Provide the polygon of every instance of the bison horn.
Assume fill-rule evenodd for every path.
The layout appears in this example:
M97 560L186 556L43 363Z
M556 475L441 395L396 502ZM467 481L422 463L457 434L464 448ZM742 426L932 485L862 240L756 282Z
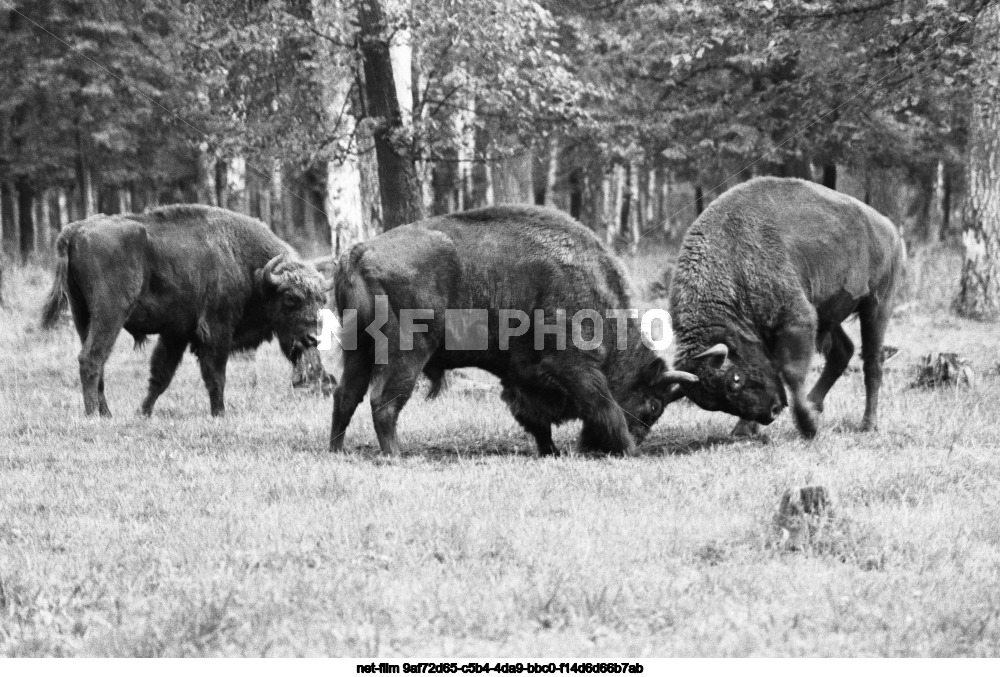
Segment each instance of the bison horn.
M725 344L720 343L711 347L692 358L696 360L712 357L719 358L724 361L728 356L729 349Z
M681 370L667 370L661 377L661 382L680 383L695 383L699 381L698 376Z
M270 284L277 286L280 282L277 276L280 274L280 267L284 262L286 255L285 253L281 253L270 260L268 262L264 267L262 273L264 280Z

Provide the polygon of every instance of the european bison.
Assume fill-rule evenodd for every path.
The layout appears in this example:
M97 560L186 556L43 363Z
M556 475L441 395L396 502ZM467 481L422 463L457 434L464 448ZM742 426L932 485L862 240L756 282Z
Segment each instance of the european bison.
M825 395L847 366L855 348L840 324L855 312L860 317L866 396L863 429L876 429L878 394L882 378L882 344L892 308L893 293L903 274L905 250L896 228L889 220L858 200L811 182L797 179L757 178L727 191L709 206L686 233L672 283L671 302L677 368L697 374L699 381L682 387L685 394L702 408L727 412L743 418L734 433L756 429L752 422L770 424L787 403L783 382L790 390L797 427L808 438L817 432L815 411L822 411ZM828 359L818 381L807 397L803 386L813 354L819 347Z
M500 377L504 399L518 422L533 435L540 455L559 454L551 435L551 425L582 418L581 448L612 453L630 453L676 395L676 383L694 376L673 372L644 342L639 321L633 317L619 327L613 311L630 309L632 300L625 273L592 232L559 211L535 207L501 206L436 217L402 226L353 247L341 257L335 277L335 303L344 318L357 310L356 349L345 350L343 377L335 390L330 447L340 451L349 422L369 386L375 430L383 453L397 453L396 421L421 372L431 378L431 395L439 391L446 369L477 367ZM381 333L362 330L375 325Z
M168 386L188 345L197 357L209 395L212 415L223 415L226 364L231 351L251 349L276 336L285 355L292 361L305 345L315 345L316 314L325 303L324 280L313 267L294 258L293 251L260 221L223 209L194 205L179 205L160 208L145 214L99 215L67 225L57 240L58 265L55 280L43 311L43 326L51 328L68 302L82 345L79 361L86 415L111 416L104 394L104 367L122 327L141 345L149 334L160 334L152 356L148 393L141 405L141 414L150 415L155 402Z

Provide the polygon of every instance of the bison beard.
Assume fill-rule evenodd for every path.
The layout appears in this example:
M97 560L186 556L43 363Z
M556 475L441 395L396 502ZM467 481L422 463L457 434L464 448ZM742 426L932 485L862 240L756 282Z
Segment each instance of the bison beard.
M671 307L678 368L694 372L700 381L682 386L685 394L702 408L727 412L742 417L733 433L750 432L759 424L769 424L786 405L785 387L789 389L797 427L808 438L817 432L816 412L822 412L826 394L846 368L855 348L840 324L854 313L860 318L866 399L863 429L876 429L878 397L882 376L882 345L892 308L893 294L902 276L906 253L897 230L886 218L857 200L808 181L769 178L753 179L722 194L692 225L684 239L671 290ZM821 376L807 396L804 382L818 346L828 357Z
M81 343L80 372L86 414L111 415L104 393L104 367L122 327L141 344L149 334L160 334L152 355L148 392L141 406L141 414L150 414L157 399L167 389L187 347L197 356L214 416L223 414L226 365L231 351L251 349L276 336L283 353L292 360L305 346L315 345L316 312L325 304L324 280L312 266L292 258L290 248L257 220L223 209L186 205L161 208L142 215L97 216L67 225L57 240L58 266L55 280L43 312L43 327L51 328L68 302Z
M534 346L534 331L510 337L508 347L500 346L500 310L524 312L531 319L538 308L545 311L547 325L552 323L557 309L564 310L567 318L584 309L595 310L607 319L607 310L631 308L631 294L621 267L591 232L559 211L542 208L503 206L438 217L399 227L354 247L340 258L335 278L335 295L338 311L357 310L357 349L345 351L343 376L334 394L330 447L334 452L343 448L345 430L369 386L374 426L383 453L399 453L395 424L421 373L429 377L435 394L447 369L476 366L501 378L502 396L518 422L533 436L541 455L559 454L552 440L551 425L582 418L581 447L618 454L631 452L672 399L676 399L677 382L695 377L674 372L642 342L638 320L627 321L627 349L615 348L617 322L604 319L604 344L595 350L583 351L569 342L561 351L550 333L541 349ZM486 347L481 350L446 348L445 309L484 309L488 319ZM388 364L376 364L376 344L364 329L374 321L376 298L387 297L388 321L381 330L388 341ZM434 318L426 321L427 332L414 333L412 350L401 347L400 309L431 310Z

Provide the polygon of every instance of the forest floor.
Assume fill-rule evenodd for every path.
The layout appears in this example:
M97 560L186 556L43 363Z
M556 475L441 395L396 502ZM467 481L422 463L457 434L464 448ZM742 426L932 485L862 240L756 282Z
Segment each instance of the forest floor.
M434 402L415 397L403 412L399 429L411 452L395 459L379 455L367 406L362 404L348 433L348 454L327 453L330 399L290 389L290 368L273 345L229 363L226 418L213 420L195 362L189 355L150 419L133 414L145 390L149 350L136 352L123 335L107 367L107 393L114 419L84 419L77 367L78 340L68 321L50 334L37 329L37 312L52 275L44 267L7 268L0 322L0 654L132 656L224 655L469 656L939 656L1000 654L1000 339L997 326L960 320L946 310L959 265L955 253L917 257L906 304L889 331L888 342L902 350L887 366L879 433L859 433L863 402L862 374L851 370L832 390L817 439L804 442L785 412L760 439L732 441L733 417L672 404L634 458L539 458L488 380L457 384ZM792 486L821 484L833 494L836 514L811 543L796 551L783 543L772 519L782 493ZM974 389L910 389L919 356L939 349L967 356L977 376ZM662 264L649 255L630 263L645 284L657 276ZM556 444L572 452L577 425L560 428Z

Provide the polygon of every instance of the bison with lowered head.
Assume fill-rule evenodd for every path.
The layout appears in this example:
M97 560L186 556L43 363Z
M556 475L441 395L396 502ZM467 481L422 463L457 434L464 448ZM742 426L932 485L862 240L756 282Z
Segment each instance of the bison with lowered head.
M893 293L903 274L905 249L895 226L875 210L853 198L808 181L768 177L751 180L724 193L702 213L685 235L672 283L671 303L677 367L698 375L699 382L682 386L685 394L703 409L724 411L742 417L736 433L755 429L755 423L770 424L786 404L785 386L790 390L797 427L808 438L817 432L816 411L822 411L825 395L847 366L855 348L840 324L854 313L860 318L866 399L863 429L876 429L878 394L882 378L882 345L892 308ZM813 353L819 348L826 352L826 363L819 380L807 396L804 385Z
M223 415L226 366L230 352L254 348L276 336L285 355L293 361L304 346L315 345L316 312L325 304L324 281L315 268L296 259L291 249L259 221L224 209L195 205L180 205L160 208L145 214L99 215L67 225L55 243L59 259L55 280L43 311L43 326L51 328L68 302L82 345L79 361L86 414L111 415L104 394L104 367L122 327L141 344L149 333L160 335L151 359L151 376L141 412L147 415L169 384L187 347L197 356L214 415Z
M475 366L500 377L504 399L518 422L534 437L541 455L559 454L552 440L551 425L582 418L582 448L613 453L630 453L675 396L676 382L694 377L675 372L642 341L639 319L627 319L620 327L609 311L631 309L631 297L625 273L592 232L559 211L535 207L501 206L436 217L397 228L352 248L341 257L335 276L335 302L348 327L348 315L356 312L356 348L345 351L343 377L335 391L330 448L340 451L351 416L369 388L374 425L382 451L397 453L396 421L422 372L430 378L435 395L447 369ZM460 318L479 310L479 333L465 329ZM572 317L582 310L591 319L579 319L579 341L572 340ZM560 324L565 328L564 340L554 331L537 332L536 317L549 329ZM380 339L388 358L379 361ZM380 332L364 330L375 323Z

